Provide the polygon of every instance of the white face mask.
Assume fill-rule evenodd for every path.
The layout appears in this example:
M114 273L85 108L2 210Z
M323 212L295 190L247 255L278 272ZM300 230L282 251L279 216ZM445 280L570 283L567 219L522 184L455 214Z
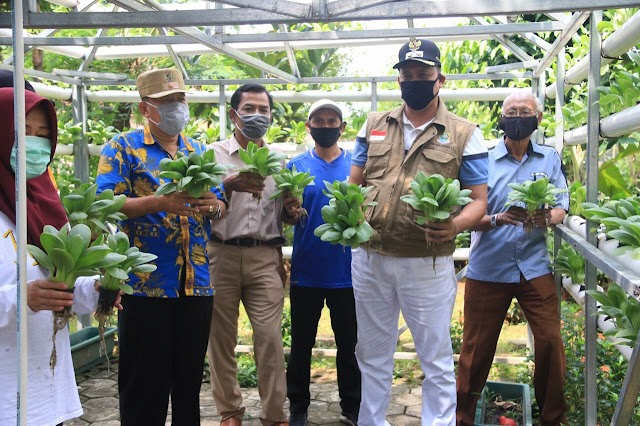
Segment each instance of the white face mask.
M169 135L174 136L178 135L183 130L190 118L189 107L185 103L176 101L167 103L157 106L145 101L149 105L157 109L160 116L160 122L156 122L149 118L148 119L155 124L164 132Z

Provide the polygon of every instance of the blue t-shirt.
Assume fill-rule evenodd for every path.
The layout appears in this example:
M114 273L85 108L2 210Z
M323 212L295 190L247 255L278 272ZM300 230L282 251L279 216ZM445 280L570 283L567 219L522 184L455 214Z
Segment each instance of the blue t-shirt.
M330 288L347 288L352 286L351 275L351 248L340 245L335 245L322 241L314 234L314 230L324 223L321 214L321 208L329 203L329 198L322 192L325 187L323 181L332 182L336 180L343 181L348 179L351 165L351 153L343 150L342 154L330 163L316 156L315 148L294 158L286 165L289 170L295 166L297 171L309 172L316 179L304 189L302 206L308 211L308 217L295 225L294 232L294 241L290 284L294 286Z
M133 287L135 296L170 298L179 297L182 277L185 283L185 295L190 296L212 296L214 292L210 281L206 245L211 233L210 220L202 214L191 217L179 216L162 211L126 220L120 223L124 232L128 234L131 244L143 251L157 255L158 259L152 263L157 266L156 271L149 273L130 274L129 284ZM112 189L116 195L124 194L131 198L153 195L156 189L162 184L171 180L158 177L160 160L171 156L154 140L147 126L143 129L119 134L106 144L102 151L96 180L99 193L107 189ZM206 150L205 144L180 135L178 151L185 155L194 152L201 154ZM222 195L218 187L211 190L221 199Z

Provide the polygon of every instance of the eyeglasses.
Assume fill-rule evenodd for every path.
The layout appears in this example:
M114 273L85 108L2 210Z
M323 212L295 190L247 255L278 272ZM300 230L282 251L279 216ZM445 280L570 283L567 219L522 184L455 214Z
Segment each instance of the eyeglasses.
M508 109L503 115L510 118L515 117L531 117L536 115L538 111L535 111L528 109L519 110L515 109Z

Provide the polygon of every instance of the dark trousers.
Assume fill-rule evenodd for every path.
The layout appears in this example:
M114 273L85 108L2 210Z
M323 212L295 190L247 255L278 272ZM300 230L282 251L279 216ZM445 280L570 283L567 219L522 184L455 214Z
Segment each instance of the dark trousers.
M343 412L358 413L361 396L361 378L355 354L355 348L357 341L357 330L353 289L349 288L329 289L293 286L290 290L291 316L291 348L286 375L287 381L287 395L290 401L290 413L306 412L310 402L310 366L312 349L315 344L318 325L325 300L330 311L331 322L337 347L337 366L340 403Z
M465 288L463 342L458 366L457 389L457 426L473 426L476 403L486 381L494 356L501 328L512 299L516 297L534 334L535 368L533 377L536 398L540 411L540 425L559 425L564 421L567 408L563 393L566 362L563 343L560 332L561 322L558 310L558 297L553 275L549 274L527 281L521 276L521 282L510 284L479 281L467 278Z
M211 320L213 297L154 298L150 297L124 296L122 300L123 310L119 312L118 323L120 356L118 377L121 426L159 426L165 424L170 396L172 408L172 426L200 425L199 397Z

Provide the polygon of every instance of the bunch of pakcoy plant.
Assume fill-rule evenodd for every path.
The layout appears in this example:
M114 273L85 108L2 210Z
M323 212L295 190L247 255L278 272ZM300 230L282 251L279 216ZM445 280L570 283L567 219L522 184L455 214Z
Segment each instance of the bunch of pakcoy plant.
M522 183L509 183L508 186L512 189L507 198L506 207L523 205L529 216L532 217L535 211L541 208L557 206L556 195L567 192L567 189L559 189L549 182L548 177L542 177L534 181L528 180ZM533 223L528 222L524 224L526 232L533 231Z
M593 297L600 304L598 312L611 318L615 324L615 327L605 332L604 335L622 339L621 344L627 345L634 348L640 329L640 302L634 297L627 294L625 290L615 283L610 283L606 292L602 292L595 290L587 290L586 293Z
M98 276L100 268L108 267L123 260L121 255L114 253L104 242L104 233L92 242L91 230L86 224L77 224L71 227L66 224L59 230L49 225L45 226L40 237L41 248L34 245L28 245L27 250L38 263L49 271L48 280L67 284L68 291L73 291L76 280L80 277ZM55 342L56 333L66 326L71 316L71 308L67 307L62 311L56 311L52 314L54 318L53 329L53 348L49 365L54 368L57 360Z
M111 252L119 255L119 262L107 265L100 269L101 275L101 284L99 292L98 304L95 313L95 318L98 322L101 340L104 348L103 334L109 318L113 311L114 304L120 291L126 294L133 294L133 288L125 282L130 278L129 274L136 273L149 273L156 270L156 265L147 263L157 259L156 255L139 251L137 247L130 247L130 243L129 238L125 232L118 232L106 236L106 243Z
M624 223L633 222L640 222L640 202L634 197L629 197L624 199L608 201L601 206L597 204L588 202L582 203L583 210L582 215L586 218L601 225L601 230L606 231L608 236L609 232L620 228Z
M250 141L248 144L246 149L240 148L238 152L239 157L246 165L238 171L241 173L249 173L259 175L263 180L282 171L282 161L284 160L285 156L272 151L266 146L258 147L254 142ZM262 196L254 194L254 198L259 200Z
M298 172L294 165L291 170L285 168L279 173L273 176L275 181L277 190L268 199L273 199L281 197L286 198L291 197L299 199L302 205L303 198L302 197L306 186L313 182L315 177L311 176L309 172ZM308 216L308 212L303 208L301 206L301 214L303 218Z
M112 189L105 190L101 194L97 195L97 184L83 183L74 189L69 186L62 187L60 190L60 197L71 226L78 224L83 224L88 225L91 231L92 239L96 239L101 233L110 232L105 224L109 223L116 224L120 221L125 220L126 216L120 212L127 198L124 194L115 196Z
M584 210L583 204L586 200L586 186L582 185L582 183L576 180L569 188L570 196L569 215L575 215L577 216L582 215L583 208Z
M607 237L619 240L620 246L614 250L614 255L622 255L630 251L632 259L640 260L640 221L633 222L629 220L622 220L618 229L608 230L606 233Z
M365 211L368 206L375 206L376 202L364 203L366 196L370 191L372 187L364 187L343 181L335 181L331 183L324 181L326 189L322 192L330 198L329 203L320 210L325 223L317 227L313 233L322 240L334 244L339 244L356 248L369 240L374 233L373 229L365 219Z
M460 190L460 183L457 179L445 178L439 174L435 174L428 176L422 172L418 172L414 179L410 183L410 190L413 194L408 194L401 197L401 200L407 203L423 214L416 216L415 221L418 225L423 225L428 222L439 222L446 221L459 206L463 206L473 201L469 196L472 191L467 189Z
M187 192L191 198L199 198L213 187L219 187L223 178L230 166L217 163L215 157L215 152L212 150L208 150L201 154L193 152L187 156L179 152L176 155L174 159L166 158L160 161L159 166L161 172L158 177L172 180L159 185L155 193L157 196L170 194L174 192Z
M572 247L565 243L563 243L554 260L554 265L555 271L560 273L570 278L571 278L572 284L583 284L585 279L585 258Z

